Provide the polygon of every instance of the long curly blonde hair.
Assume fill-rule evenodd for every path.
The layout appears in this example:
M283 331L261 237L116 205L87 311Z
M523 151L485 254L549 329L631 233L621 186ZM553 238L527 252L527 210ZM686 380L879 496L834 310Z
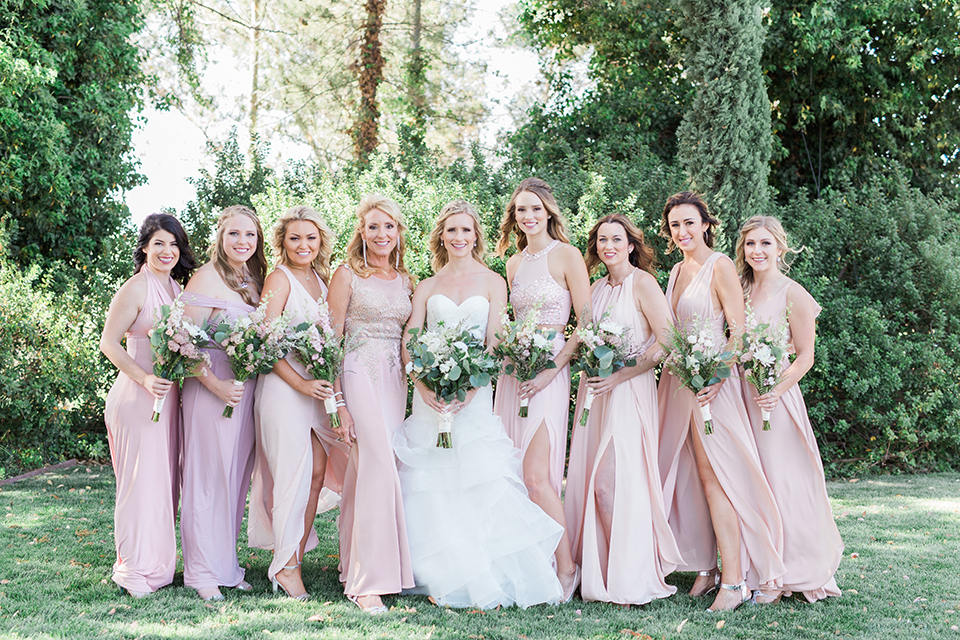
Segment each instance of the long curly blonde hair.
M248 305L256 305L249 289L242 286L235 270L230 264L223 249L223 241L226 230L226 222L232 218L239 215L246 216L254 222L257 233L257 245L255 250L245 263L258 294L262 291L267 269L267 262L264 249L264 233L259 219L253 210L243 205L234 205L226 208L221 212L217 224L216 241L209 247L208 254L215 268L229 288L239 294Z
M447 249L442 242L442 235L446 222L451 216L461 214L469 215L473 219L476 241L471 253L474 259L481 263L484 263L485 249L485 236L479 215L471 204L463 200L456 200L446 204L442 209L429 236L428 245L432 254L431 263L434 273L438 271L449 262L449 255Z
M541 200L548 215L547 228L548 235L552 238L569 244L570 242L559 207L550 187L544 180L534 177L523 180L513 193L504 213L500 226L500 236L497 243L496 250L501 257L505 256L511 245L511 235L517 233L516 246L519 252L527 246L527 236L520 228L516 218L516 199L522 192L529 192L535 195Z
M789 271L793 256L803 251L804 247L797 249L790 246L787 239L787 235L780 221L774 216L758 216L747 219L740 228L739 236L736 246L736 257L735 262L745 296L749 295L755 280L754 271L745 258L745 241L748 234L756 229L765 228L773 235L778 248L777 269L784 273ZM778 254L782 252L782 257Z
M317 257L312 261L311 265L325 283L329 283L330 273L330 263L333 247L333 234L321 215L315 210L305 205L297 205L287 210L276 222L272 231L272 248L278 263L287 266L290 262L283 245L284 240L289 224L296 221L309 221L317 227L320 238L320 246Z
M375 209L385 212L396 224L399 230L397 245L390 254L389 263L400 273L410 278L410 275L404 263L405 245L405 232L407 227L403 220L399 204L381 194L374 193L363 196L356 210L357 222L354 233L347 246L345 260L351 271L361 277L369 277L375 270L366 265L364 258L364 241L362 235L366 214Z

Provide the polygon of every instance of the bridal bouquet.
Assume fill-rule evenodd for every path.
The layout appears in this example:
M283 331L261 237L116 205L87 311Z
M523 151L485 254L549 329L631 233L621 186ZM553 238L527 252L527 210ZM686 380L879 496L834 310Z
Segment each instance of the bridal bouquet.
M500 363L486 351L482 334L477 326L468 331L461 326L447 327L441 322L435 330L425 331L411 328L407 348L412 360L406 364L406 371L425 384L436 396L437 400L448 403L456 399L461 402L465 401L467 392L471 389L485 387L498 375ZM439 418L439 428L437 446L441 448L452 448L452 441L450 433L454 415L448 412L441 412Z
M625 366L635 366L639 352L632 343L629 329L609 320L609 314L605 313L600 320L578 326L576 334L580 342L577 362L572 369L588 376L606 378ZM593 392L588 386L580 420L580 426L586 425L594 397Z
M153 362L153 374L158 377L178 382L191 375L193 370L202 363L210 364L209 356L202 351L210 342L208 334L184 315L184 304L179 295L171 305L161 305L154 325L149 333ZM165 400L165 396L154 400L152 421L158 422Z
M343 374L343 365L346 352L351 350L348 339L335 331L331 323L329 309L325 303L320 303L320 310L308 320L295 327L291 339L295 358L305 366L308 373L315 379L328 381L332 383ZM323 401L332 428L339 428L341 423L337 413L338 401L334 396Z
M543 370L556 368L553 358L553 341L557 331L540 329L538 325L539 306L529 313L523 321L517 320L511 322L505 310L501 314L504 334L496 334L499 343L494 350L495 357L506 362L504 373L515 377L518 381L522 382L532 379ZM528 417L528 398L520 399L519 417Z
M663 345L667 353L664 363L668 371L679 379L681 383L695 394L704 388L731 376L731 370L728 362L734 354L723 350L725 345L722 341L722 336L716 336L705 321L699 315L695 315L688 327L673 325L668 326L667 344ZM704 422L704 435L713 434L712 417L709 404L700 406L701 415Z
M747 329L742 338L742 347L738 355L738 359L745 372L746 380L754 385L760 395L766 394L781 382L786 366L785 357L789 350L788 327L786 316L773 324L762 324L758 322L749 303L747 307L746 325ZM763 421L762 430L770 430L770 412L761 408L761 416Z
M286 336L287 324L286 319L282 316L270 320L266 320L266 301L264 298L256 310L248 315L238 317L233 323L222 322L208 328L217 346L225 351L234 377L234 384L241 387L245 381L258 375L270 373L275 363L284 357L289 345ZM234 407L226 406L222 414L225 418L232 418Z

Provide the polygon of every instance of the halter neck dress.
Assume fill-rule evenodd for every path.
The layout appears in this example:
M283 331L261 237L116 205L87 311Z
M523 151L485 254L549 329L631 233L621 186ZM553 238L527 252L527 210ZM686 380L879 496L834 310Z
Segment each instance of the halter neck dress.
M800 591L811 602L841 594L834 577L842 556L844 546L835 522L827 494L821 457L799 385L793 385L782 394L770 417L771 429L763 432L761 411L754 400L756 389L744 380L743 386L745 400L763 469L779 507L784 529L784 545L783 558L786 569L782 586L785 592ZM821 308L806 291L794 283L790 283L761 304L754 306L754 312L760 324L780 322L787 317L787 294L792 286L798 294L809 297L818 316Z
M657 449L659 425L655 375L652 369L620 384L607 393L595 398L586 425L580 427L579 418L586 393L586 380L580 381L564 503L565 518L575 560L582 568L581 595L582 599L627 604L642 604L674 594L677 589L664 580L682 560L665 514L657 460ZM641 354L657 340L645 317L637 309L633 293L635 270L621 284L611 286L607 275L594 285L591 297L592 308L596 318L609 313L609 320L631 330L632 342ZM595 497L597 474L601 459L609 449L614 457L615 467L612 524L608 540L602 529Z
M184 586L196 589L238 585L246 574L237 559L237 542L242 522L254 459L254 423L253 410L256 379L247 380L244 385L244 393L231 418L222 417L224 402L205 387L197 377L184 380L182 392L183 410L181 536L184 564ZM221 310L210 321L215 324L221 322L232 323L239 317L250 313L256 308L243 302L223 300L186 291L181 298L186 305ZM233 378L229 360L222 349L207 349L212 373L224 381Z
M107 396L104 415L116 483L114 534L117 555L112 578L119 585L132 592L152 592L172 582L177 560L175 523L180 489L180 453L181 419L179 392L176 384L168 393L158 422L152 422L154 396L124 373L120 371ZM173 300L156 276L146 266L140 270L147 289L142 309L126 334L126 351L146 372L153 372L153 362L149 334L161 306L171 304ZM170 277L168 282L175 294L181 293L180 285Z
M549 442L549 482L559 496L561 492L567 440L567 420L569 409L570 366L561 368L544 389L529 399L527 418L518 417L520 402L518 395L519 383L514 376L502 376L498 379L494 410L503 422L507 433L523 456L541 424L545 426ZM539 311L539 325L567 325L572 305L570 292L558 284L548 270L548 254L560 243L556 239L539 252L532 254L525 248L521 254L521 260L511 284L510 301L517 319L522 320L530 313ZM565 343L563 331L558 331L553 342L553 356L558 355Z
M256 388L254 413L257 439L256 456L249 504L248 541L250 546L274 550L267 576L272 579L298 552L304 532L304 521L313 474L313 454L311 438L317 436L328 456L319 509L325 508L324 495L340 491L347 453L345 445L336 441L336 435L329 427L327 415L322 402L304 395L285 382L278 374L272 372L259 377ZM315 300L287 267L278 264L277 269L285 274L290 283L290 292L283 311L290 314L290 325L295 326L315 315L319 308L319 301ZM312 378L292 353L286 356L286 360L295 371L307 380ZM319 542L315 529L310 526L305 551L313 550ZM326 296L326 287L314 270L323 292Z
M783 528L775 500L763 473L743 399L740 377L735 374L726 380L711 404L714 433L706 436L695 395L665 370L659 383L660 431L659 463L667 515L684 561L679 570L710 570L717 566L717 547L709 511L696 464L693 438L699 439L721 487L737 513L741 542L741 568L750 589L757 589L761 584L779 585L785 570L782 560ZM671 321L688 325L698 316L707 322L719 341L726 343L724 313L713 308L711 285L716 262L730 259L715 251L704 263L680 297L675 311L671 308ZM672 306L674 287L683 262L673 267L665 297Z

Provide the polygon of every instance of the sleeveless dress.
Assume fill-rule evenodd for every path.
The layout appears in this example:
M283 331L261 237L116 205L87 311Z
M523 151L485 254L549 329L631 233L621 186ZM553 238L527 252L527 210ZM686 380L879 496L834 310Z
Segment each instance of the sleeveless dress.
M121 371L107 396L104 415L116 483L114 534L117 555L112 578L119 585L130 591L143 593L152 592L172 582L177 559L175 523L180 490L180 439L181 431L179 390L175 384L168 393L158 422L152 422L154 396ZM126 334L126 352L148 373L153 371L153 362L149 335L160 307L173 301L155 275L145 267L141 270L147 290L142 309ZM175 294L181 291L180 285L169 278Z
M416 588L411 591L432 596L440 606L490 608L515 604L523 608L561 599L561 587L551 560L564 529L529 499L522 479L518 452L504 431L501 421L492 411L492 391L489 385L478 390L471 402L455 416L451 429L453 446L450 450L436 447L438 414L424 402L418 390L414 392L413 412L398 431L393 442L397 454L409 546ZM479 327L485 334L490 304L484 296L475 295L458 305L445 296L437 294L427 300L427 329L434 329L441 320L448 326Z
M181 536L184 566L184 586L196 589L238 585L243 579L245 571L239 565L237 557L237 541L241 526L254 459L254 425L253 410L256 379L245 381L242 401L235 407L232 419L223 417L224 402L202 384L198 378L185 379L181 395L183 410ZM223 310L210 321L231 323L241 316L249 314L256 307L240 302L222 300L186 291L181 298L186 305ZM227 356L222 349L208 349L212 373L221 379L231 379L233 375Z
M518 395L519 383L514 376L502 376L498 379L494 411L501 419L508 435L524 457L531 441L541 424L545 425L550 447L549 481L556 493L560 496L566 453L570 382L570 369L568 365L561 368L544 389L529 399L528 418L518 417L520 402ZM510 301L517 319L522 320L539 305L539 325L566 325L571 311L571 294L554 280L548 269L547 254L560 243L556 239L537 254L530 254L525 248L521 254L521 262L511 283ZM565 343L563 332L559 330L554 339L554 357L561 351Z
M783 558L786 569L782 586L785 592L801 591L810 602L841 594L834 577L840 562L844 546L835 522L826 489L820 453L799 386L795 384L782 394L771 416L771 430L763 432L761 412L753 398L756 392L753 386L744 382L745 399L764 472L779 506L784 529L784 547ZM788 284L764 303L753 308L759 323L778 322L786 318ZM819 316L821 307L810 297Z
M322 402L304 395L289 385L274 372L259 377L256 388L254 412L257 442L249 505L248 530L248 546L274 550L267 576L272 579L298 552L304 532L304 520L312 481L313 457L311 438L317 436L328 456L323 488L338 493L345 466L346 450L329 427L327 416ZM290 282L290 292L283 310L291 314L290 325L295 326L304 321L319 309L318 304L287 267L277 265ZM306 379L312 379L292 353L285 358L294 370ZM311 525L305 551L313 550L319 542L315 530ZM325 295L326 287L314 271L320 283Z
M717 548L711 520L696 464L692 438L699 438L718 481L738 516L741 542L741 568L750 589L757 589L762 584L779 585L785 570L782 560L783 530L777 506L762 470L744 402L740 378L735 375L726 380L711 404L714 431L713 435L703 435L703 423L694 393L679 384L675 377L664 371L659 384L660 428L659 462L667 515L684 562L680 570L707 570L716 567ZM697 314L709 324L717 339L726 342L724 331L725 319L723 312L714 310L711 293L711 283L716 262L730 259L714 251L679 299L673 323L691 323ZM665 296L672 306L674 287L682 262L673 267Z
M582 599L625 604L642 604L674 594L677 588L667 584L664 579L682 560L665 514L657 458L659 421L654 370L650 370L632 378L595 399L586 425L581 427L577 418L574 423L564 503L565 518L575 560L582 568L581 595ZM656 339L643 315L637 310L633 293L635 270L618 286L609 286L607 276L594 286L591 298L595 318L610 312L610 320L631 329L633 343L644 353ZM610 447L615 460L614 503L608 542L601 525L595 501L595 481L599 463ZM580 384L575 416L579 416L586 393L585 378Z
M388 282L372 276L365 278L353 274L351 295L346 314L345 333L360 345L346 355L341 383L343 398L354 421L356 440L350 451L344 481L339 523L340 541L340 577L346 595L377 595L398 593L414 584L406 533L400 483L393 448L394 433L405 418L407 387L406 376L400 360L400 345L404 326L412 310L407 277L400 274Z

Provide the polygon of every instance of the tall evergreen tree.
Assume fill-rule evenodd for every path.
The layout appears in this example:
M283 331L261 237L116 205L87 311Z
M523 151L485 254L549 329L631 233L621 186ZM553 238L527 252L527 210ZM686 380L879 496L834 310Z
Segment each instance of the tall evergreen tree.
M709 204L722 218L727 238L735 234L740 222L753 215L766 213L769 200L768 176L771 144L770 106L766 93L760 65L764 36L760 3L755 0L683 0L682 5L685 18L685 69L696 93L679 129L679 159L690 180L692 187L705 195Z

